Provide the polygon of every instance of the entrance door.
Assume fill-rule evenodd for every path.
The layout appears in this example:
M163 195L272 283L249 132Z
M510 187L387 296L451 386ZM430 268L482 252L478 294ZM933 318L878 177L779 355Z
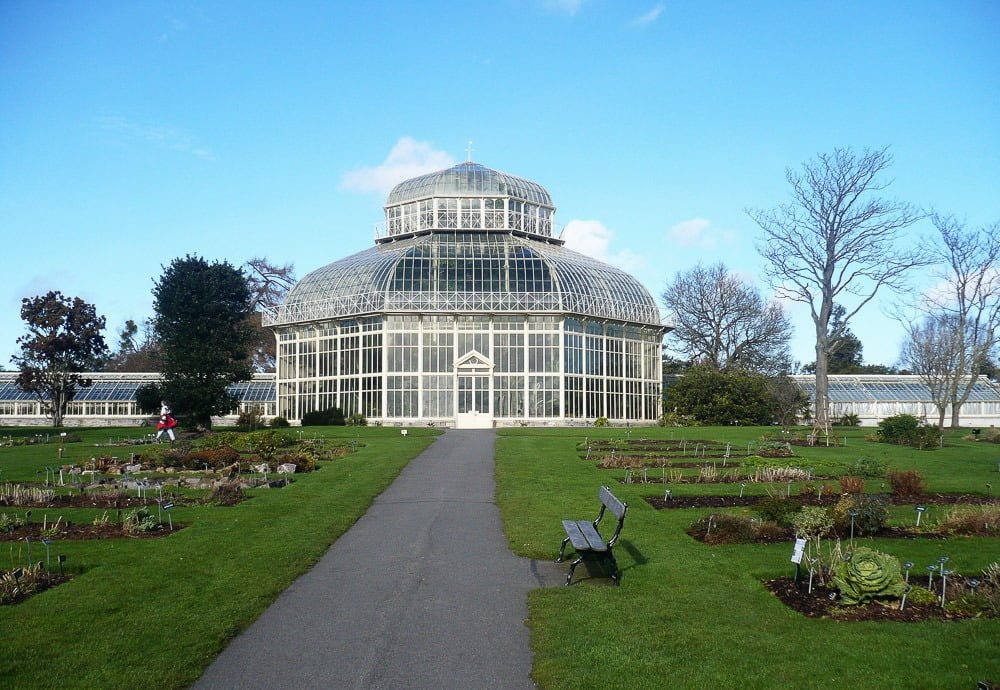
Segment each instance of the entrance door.
M458 413L463 414L468 413L490 415L489 387L489 377L484 375L471 375L459 374L458 379Z
M491 376L493 365L491 361L476 351L470 351L456 361L456 401L456 428L491 428L493 423L491 397Z

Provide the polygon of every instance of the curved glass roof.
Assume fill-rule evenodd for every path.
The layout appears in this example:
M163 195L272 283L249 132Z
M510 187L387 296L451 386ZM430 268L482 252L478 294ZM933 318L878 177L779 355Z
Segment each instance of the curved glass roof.
M547 190L537 183L518 177L494 170L468 160L448 169L427 174L404 181L393 188L386 201L386 207L406 202L432 197L488 196L486 197L508 196L549 207L553 206L552 200Z
M390 311L553 311L660 326L659 309L647 289L626 272L553 243L502 233L436 233L379 245L327 265L305 276L290 292L284 304L266 318L270 326Z
M94 381L91 386L78 388L73 402L99 401L124 402L135 400L137 388L161 380L160 374L99 372L86 374ZM253 380L231 384L226 389L242 402L274 401L276 396L274 374L255 374ZM37 399L35 395L21 390L16 383L17 372L8 372L0 375L0 401L33 401Z
M835 403L868 402L931 402L933 397L927 384L918 375L829 375L828 380L828 392L830 401ZM1000 401L1000 389L987 379L981 378L974 382L968 401ZM801 390L812 398L815 398L815 377L799 375L793 378Z

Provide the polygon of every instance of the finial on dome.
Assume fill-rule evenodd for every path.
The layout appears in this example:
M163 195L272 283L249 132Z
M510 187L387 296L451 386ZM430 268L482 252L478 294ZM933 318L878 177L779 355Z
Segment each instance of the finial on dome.
M472 161L472 157L473 143L471 140L468 142L467 149L467 162L471 163Z

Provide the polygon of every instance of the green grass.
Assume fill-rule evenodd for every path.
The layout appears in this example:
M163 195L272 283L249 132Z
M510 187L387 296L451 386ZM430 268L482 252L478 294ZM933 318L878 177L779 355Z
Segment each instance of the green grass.
M917 623L855 623L807 619L784 606L761 587L761 579L792 574L791 544L714 547L693 541L683 530L709 510L653 510L642 497L663 494L660 486L618 484L625 470L600 470L579 458L576 445L586 437L624 438L622 429L504 430L497 446L498 500L511 547L520 555L553 560L563 537L560 519L589 517L596 512L598 486L606 483L631 506L616 554L624 573L621 588L611 588L598 580L531 592L529 603L534 655L534 678L542 688L774 688L886 687L891 688L973 688L978 680L1000 681L1000 620ZM1000 446L964 441L950 433L946 449L922 451L866 442L863 430L847 430L847 448L794 448L797 456L843 468L859 457L879 458L895 469L918 469L932 492L986 493L986 482L1000 489ZM1000 540L993 538L958 538L946 540L874 540L875 547L916 563L915 572L945 554L955 572L973 574L1000 557ZM634 429L633 436L722 440L745 444L766 430L749 428ZM739 485L673 485L674 493L739 493ZM868 481L869 490L878 490L878 480ZM909 507L897 515L905 521Z
M86 688L183 687L193 682L230 639L249 625L289 584L320 558L332 542L355 522L412 457L428 446L437 431L413 428L405 438L394 428L326 428L305 434L358 439L363 445L349 457L322 463L319 471L297 476L294 483L282 489L252 491L253 498L233 507L197 506L174 509L173 520L188 526L164 539L53 542L52 554L63 553L76 578L15 606L0 606L0 687L81 687ZM37 469L58 464L57 445L0 448L0 481L41 480ZM85 430L83 443L66 444L63 462L81 462L98 453L127 456L129 448L111 450L93 445L127 435L142 435L140 430ZM85 523L102 511L75 509L33 509L32 522L47 515ZM0 567L25 558L24 546L0 542ZM44 555L38 546L34 559ZM2 512L24 512L6 507Z
M792 574L791 545L708 546L694 541L683 530L709 510L654 510L641 498L662 493L661 485L619 485L625 470L599 470L579 458L576 445L586 437L622 438L622 429L503 430L497 448L498 500L510 544L521 555L552 560L563 537L560 519L589 517L596 512L598 486L606 483L631 506L617 554L625 575L620 589L597 580L532 592L529 600L536 680L541 688L796 687L965 688L982 679L1000 680L1000 620L981 620L912 624L839 622L807 619L783 606L759 585L763 578ZM77 575L74 580L13 607L0 607L0 687L184 687L196 679L230 638L246 627L359 517L413 455L426 447L435 431L414 429L403 439L395 429L322 429L322 435L360 439L365 445L348 458L332 461L283 490L255 490L253 499L231 508L205 506L176 508L173 518L188 527L164 539L53 543L53 555L64 552ZM847 448L795 448L796 455L839 475L857 457L878 458L897 469L918 469L933 492L985 493L987 482L1000 492L1000 446L964 441L952 433L946 449L922 452L864 441L865 430L847 430ZM955 571L972 574L1000 557L1000 539L962 538L947 540L875 540L876 547L917 563L914 573L944 554ZM0 449L0 481L40 481L40 468L59 465L58 444ZM633 429L633 437L712 439L744 446L766 430L753 428ZM127 455L130 449L95 446L142 430L84 430L82 443L66 444L62 462L80 464L96 454ZM85 523L102 511L75 509L34 509L31 520L59 517ZM739 485L673 485L674 494L739 493ZM0 542L0 567L24 558L23 547ZM913 521L913 508L895 507L893 522ZM747 492L764 493L764 487L748 484ZM867 481L868 491L879 490L879 480Z

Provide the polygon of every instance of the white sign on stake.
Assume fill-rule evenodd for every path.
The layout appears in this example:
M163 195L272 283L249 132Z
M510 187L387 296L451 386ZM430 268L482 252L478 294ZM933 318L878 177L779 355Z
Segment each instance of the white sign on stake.
M806 540L802 538L798 538L795 542L793 553L790 560L796 564L802 563L801 562L806 544Z

